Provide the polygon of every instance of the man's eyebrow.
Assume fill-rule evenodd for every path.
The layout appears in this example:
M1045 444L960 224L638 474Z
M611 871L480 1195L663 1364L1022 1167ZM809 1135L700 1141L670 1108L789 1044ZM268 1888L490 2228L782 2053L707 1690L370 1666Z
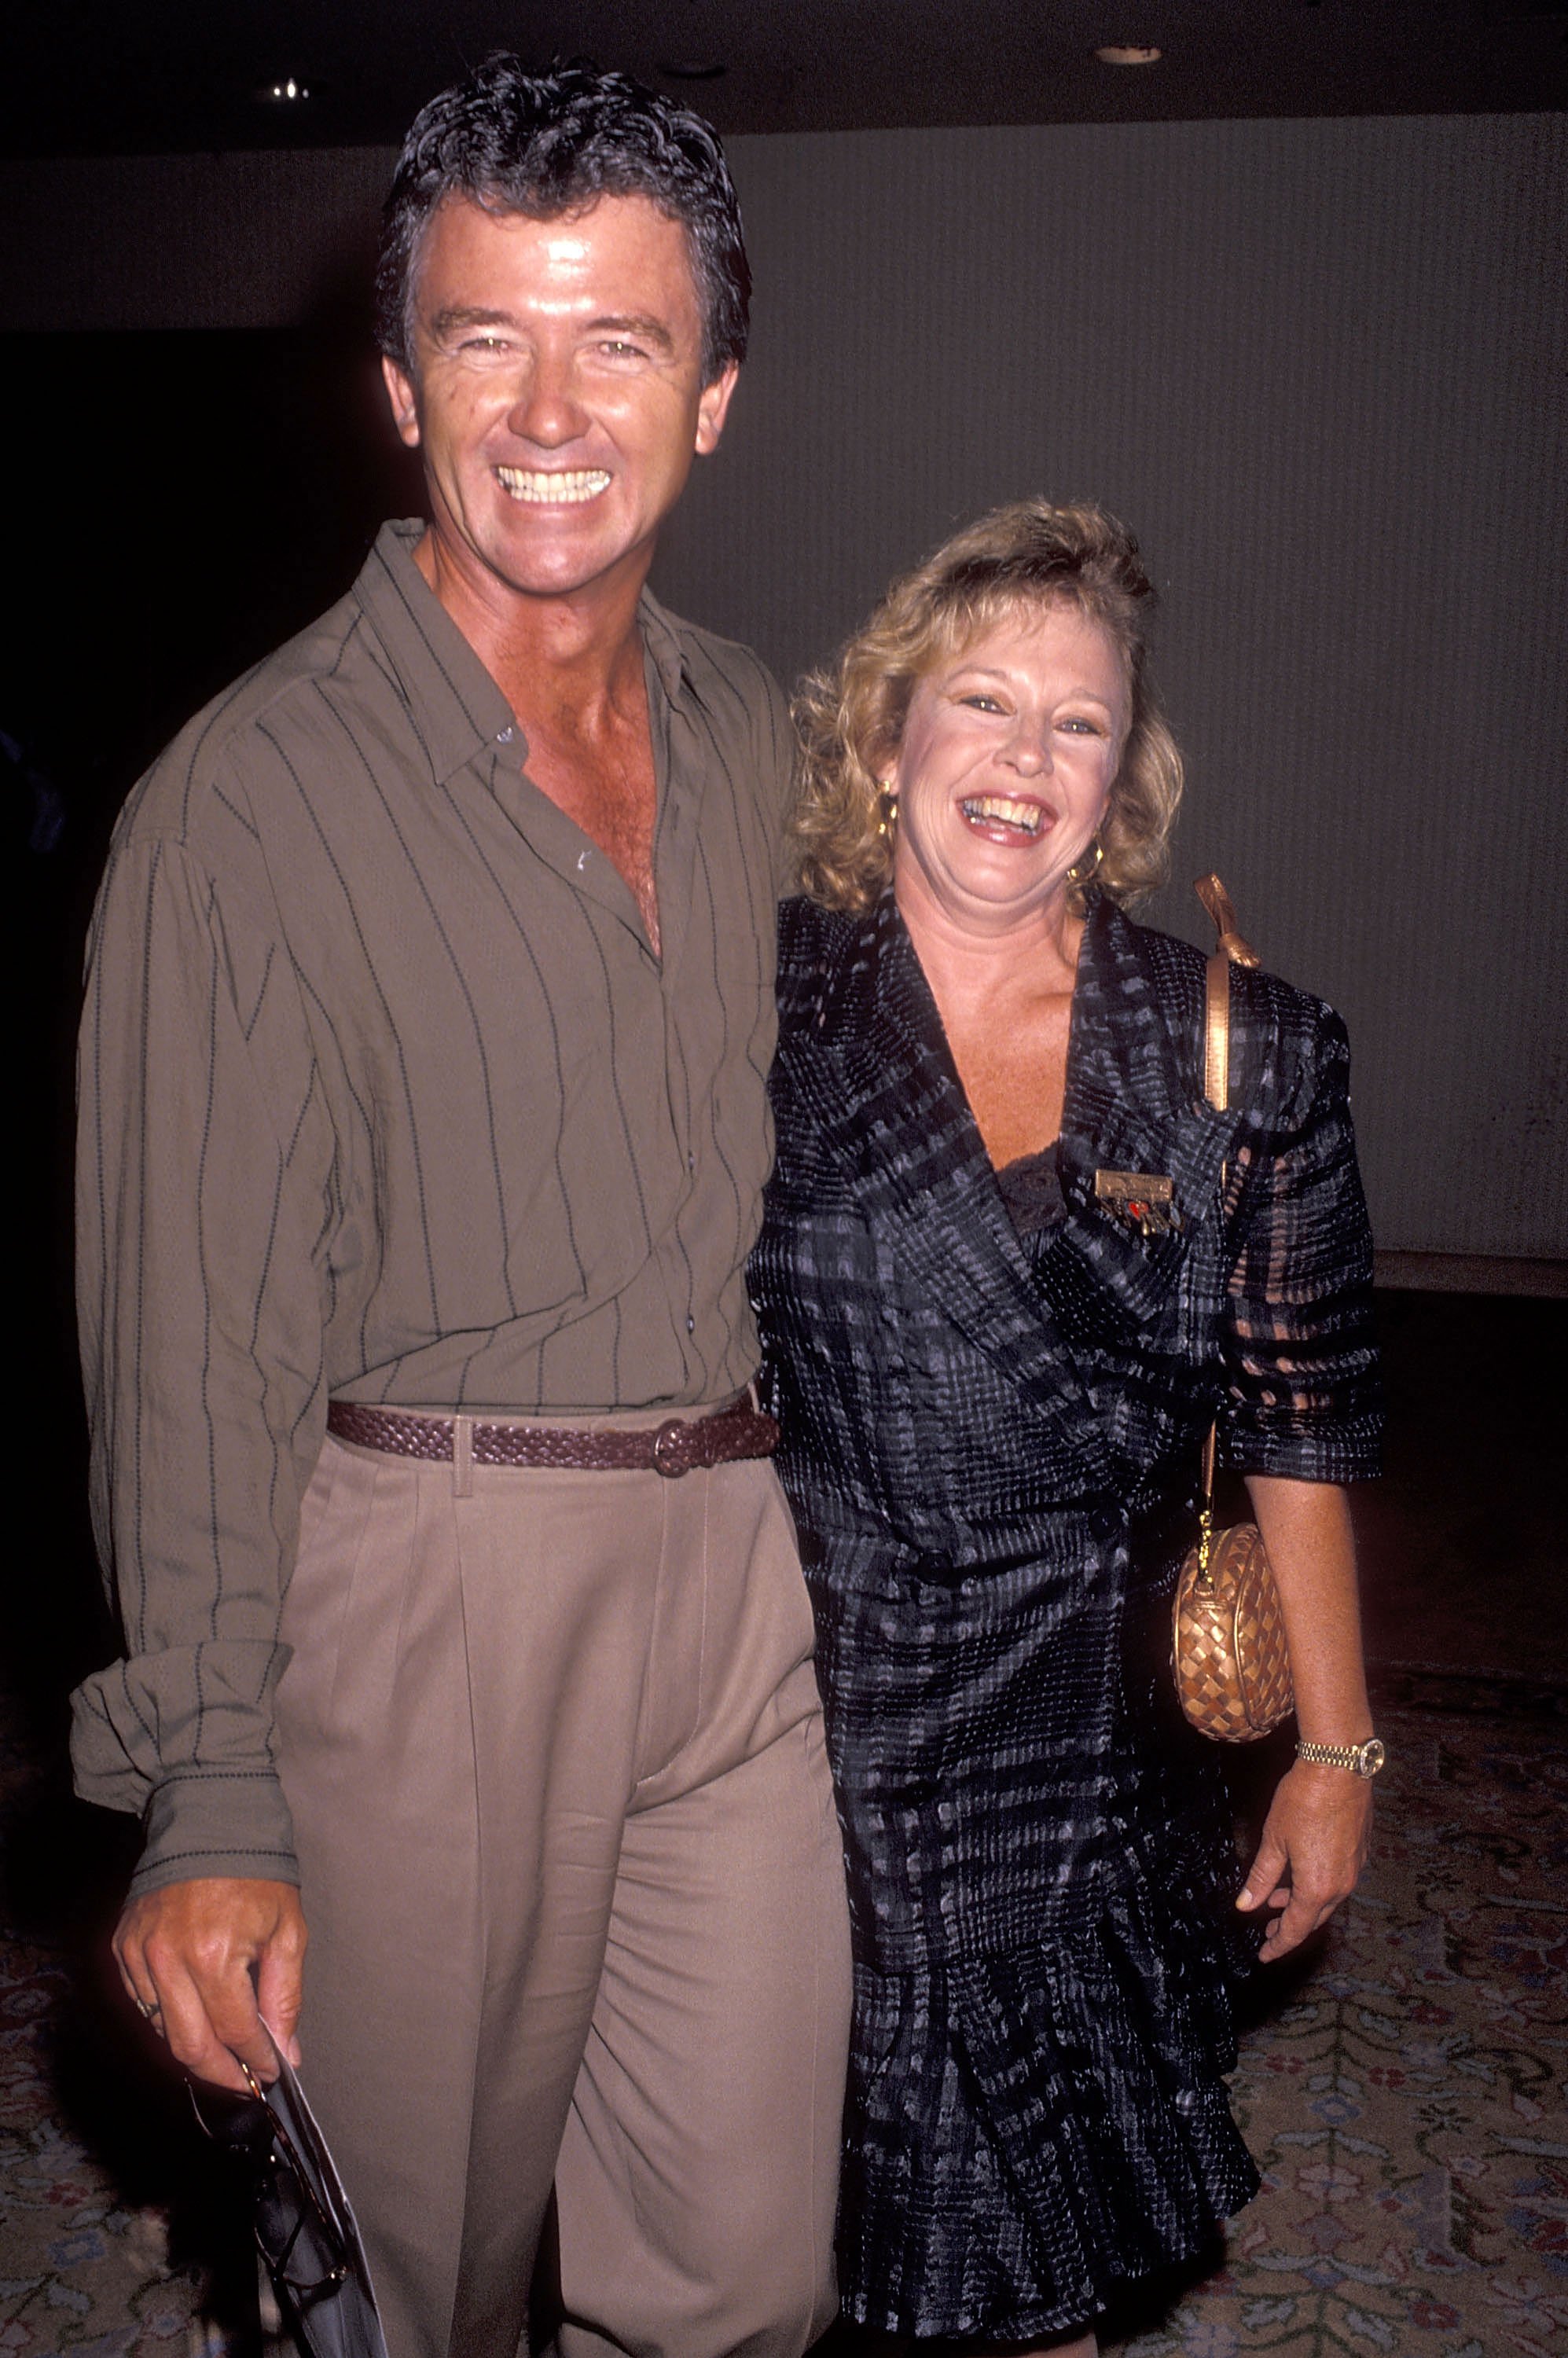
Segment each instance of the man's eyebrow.
M429 332L435 341L443 342L454 335L473 328L514 327L516 323L513 316L502 310L463 306L448 306L435 313L429 322Z
M654 315L616 314L600 316L584 324L581 333L592 337L633 337L654 345L662 354L674 356L676 342L666 325ZM432 316L427 329L433 340L439 344L475 329L503 328L515 330L520 324L515 316L503 309L455 305L443 308Z
M655 345L665 353L673 353L676 348L674 339L665 324L654 315L606 315L589 322L586 333L600 336L633 336Z

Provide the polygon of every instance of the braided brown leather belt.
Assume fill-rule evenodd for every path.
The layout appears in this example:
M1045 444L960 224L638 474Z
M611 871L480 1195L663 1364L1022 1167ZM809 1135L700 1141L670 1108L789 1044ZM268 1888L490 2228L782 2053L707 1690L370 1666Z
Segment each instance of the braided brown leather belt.
M589 1470L652 1470L669 1478L723 1463L769 1456L775 1451L780 1433L775 1420L752 1407L749 1392L720 1408L694 1417L673 1417L651 1428L577 1427L474 1421L471 1426L471 1462L479 1466L522 1467L539 1466ZM328 1429L339 1440L365 1448L427 1461L453 1462L455 1454L456 1419L335 1400L329 1404Z

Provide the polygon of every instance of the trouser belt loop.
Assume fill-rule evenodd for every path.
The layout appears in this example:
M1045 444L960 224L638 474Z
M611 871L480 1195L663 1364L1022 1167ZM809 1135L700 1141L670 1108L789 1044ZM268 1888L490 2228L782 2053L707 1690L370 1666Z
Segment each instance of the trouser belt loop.
M474 1420L469 1415L458 1412L453 1421L453 1495L458 1498L468 1498L473 1494L473 1433Z

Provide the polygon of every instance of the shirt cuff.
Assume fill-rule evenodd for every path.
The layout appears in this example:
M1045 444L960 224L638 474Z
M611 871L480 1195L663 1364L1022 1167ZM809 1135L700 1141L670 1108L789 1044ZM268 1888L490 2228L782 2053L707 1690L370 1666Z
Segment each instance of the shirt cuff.
M167 1779L154 1789L146 1805L144 1854L130 1887L133 1897L196 1877L223 1877L275 1880L297 1885L300 1880L289 1812L276 1772L260 1769L187 1773Z

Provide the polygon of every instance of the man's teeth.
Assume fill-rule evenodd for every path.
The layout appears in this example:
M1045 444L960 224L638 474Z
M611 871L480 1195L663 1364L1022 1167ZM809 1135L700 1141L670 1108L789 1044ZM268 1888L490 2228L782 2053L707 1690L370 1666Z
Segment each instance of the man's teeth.
M611 477L603 470L554 471L534 471L497 465L494 472L504 489L514 499L529 503L579 503L594 498L607 488Z
M1000 821L1033 836L1038 833L1044 814L1040 805L999 795L984 795L964 799L960 805L964 815L970 821Z

